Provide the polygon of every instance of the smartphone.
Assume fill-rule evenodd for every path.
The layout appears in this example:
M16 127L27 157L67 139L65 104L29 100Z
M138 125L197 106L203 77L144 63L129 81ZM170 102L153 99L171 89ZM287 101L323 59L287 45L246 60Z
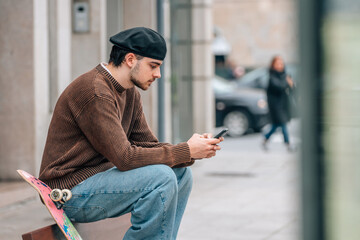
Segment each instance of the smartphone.
M224 129L220 131L214 138L219 138L224 136L228 131L228 129Z

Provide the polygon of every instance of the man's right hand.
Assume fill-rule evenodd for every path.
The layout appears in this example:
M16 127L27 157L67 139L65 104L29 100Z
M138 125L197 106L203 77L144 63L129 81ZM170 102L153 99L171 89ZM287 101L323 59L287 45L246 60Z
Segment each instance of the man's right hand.
M187 142L189 146L191 158L195 159L208 158L212 157L216 155L216 151L221 149L221 147L217 145L216 144L220 143L222 139L208 138L206 134L202 135L198 134L195 133Z

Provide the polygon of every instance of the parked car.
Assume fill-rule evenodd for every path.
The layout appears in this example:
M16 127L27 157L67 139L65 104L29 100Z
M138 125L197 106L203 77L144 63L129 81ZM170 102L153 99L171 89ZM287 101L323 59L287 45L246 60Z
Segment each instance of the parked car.
M223 126L229 129L228 135L235 137L243 135L247 133L249 129L253 129L255 131L260 131L262 127L269 123L268 110L266 95L264 90L247 88L238 88L235 83L226 80L218 76L215 76L212 82L215 95L216 117L216 127L220 127Z
M236 80L237 86L240 87L260 89L262 89L266 90L269 80L269 69L265 67L260 67L262 68L257 68L247 73L242 77ZM297 107L298 103L297 90L298 86L289 92L291 93L290 94L289 99L291 108L290 109L292 118L293 117L297 117L298 115L298 111ZM300 83L297 80L297 70L296 65L287 65L286 67L287 73L291 76L295 83L295 86L296 86Z
M236 81L238 85L238 86L243 87L266 89L268 85L269 77L269 68L265 67L261 67L253 70L247 73ZM286 68L287 73L293 78L296 83L296 79L297 69L295 65L287 65Z

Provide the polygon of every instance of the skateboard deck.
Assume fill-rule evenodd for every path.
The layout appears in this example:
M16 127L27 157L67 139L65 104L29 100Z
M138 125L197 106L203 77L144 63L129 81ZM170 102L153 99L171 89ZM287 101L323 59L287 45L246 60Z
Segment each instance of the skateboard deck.
M59 209L50 197L50 192L51 194L52 189L43 182L25 171L21 170L17 170L20 176L34 188L40 195L45 205L53 218L65 236L69 240L82 240L79 234L67 216L62 208Z

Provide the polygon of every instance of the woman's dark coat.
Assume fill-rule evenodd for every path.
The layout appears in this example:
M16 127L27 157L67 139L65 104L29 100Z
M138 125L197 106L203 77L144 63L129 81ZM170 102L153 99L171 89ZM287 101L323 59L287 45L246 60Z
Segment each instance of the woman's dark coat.
M269 84L267 90L267 97L271 120L273 124L283 124L287 123L290 119L289 104L288 98L289 86L286 80L286 76L287 76L285 72L278 72L270 68L269 80Z

